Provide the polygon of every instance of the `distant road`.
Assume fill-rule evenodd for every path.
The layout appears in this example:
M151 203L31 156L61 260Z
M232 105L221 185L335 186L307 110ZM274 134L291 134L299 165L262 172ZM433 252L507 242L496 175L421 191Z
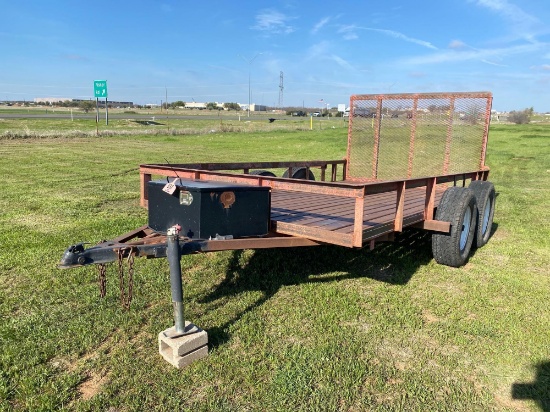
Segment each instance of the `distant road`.
M155 121L163 119L192 120L198 120L202 119L207 120L215 120L220 118L223 120L239 120L239 115L228 115L218 116L214 114L210 115L162 115L114 113L109 115L109 119L125 119L150 120L155 119ZM10 113L0 112L0 118L30 118L41 119L71 119L71 113L53 113L49 114L43 113ZM95 113L83 114L73 114L73 119L95 119ZM262 120L266 119L265 115L253 115L250 119ZM100 121L105 119L105 112L100 113ZM247 119L246 113L240 117L241 121ZM285 116L280 115L276 115L277 118Z

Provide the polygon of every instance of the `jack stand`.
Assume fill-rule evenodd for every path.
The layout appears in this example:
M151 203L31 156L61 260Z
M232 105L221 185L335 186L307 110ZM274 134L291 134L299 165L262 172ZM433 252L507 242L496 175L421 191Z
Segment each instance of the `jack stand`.
M165 360L176 368L180 369L208 355L208 339L207 332L186 321L186 327L192 327L196 332L174 338L165 336L171 332L175 332L175 326L164 331L159 333L158 337L159 345L159 352Z
M180 227L177 225L170 228L167 233L167 257L169 262L172 300L174 311L174 316L175 326L174 326L158 334L159 344L159 352L167 362L179 369L188 365L194 361L202 358L208 355L208 349L207 345L208 341L207 332L193 324L184 320L183 299L183 291L181 275L181 271L179 241L178 235Z

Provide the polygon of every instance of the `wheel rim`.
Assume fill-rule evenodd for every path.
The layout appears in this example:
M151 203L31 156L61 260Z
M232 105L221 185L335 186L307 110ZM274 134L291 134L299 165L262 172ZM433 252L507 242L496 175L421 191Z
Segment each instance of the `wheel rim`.
M470 207L468 207L465 212L463 221L462 230L460 238L460 250L463 251L466 246L468 239L470 231L472 212Z
M484 210L484 212L482 224L482 234L485 234L488 228L489 221L490 219L491 205L490 198L488 198L485 205Z

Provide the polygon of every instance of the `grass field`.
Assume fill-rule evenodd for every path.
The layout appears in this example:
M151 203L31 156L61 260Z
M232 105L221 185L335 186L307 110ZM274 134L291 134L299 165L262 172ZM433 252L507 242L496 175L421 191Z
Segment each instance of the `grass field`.
M100 410L117 411L150 410L299 410L548 411L550 407L550 309L548 303L550 288L550 125L492 126L487 160L498 194L493 236L488 245L474 253L465 267L457 269L437 265L432 259L429 235L406 231L395 243L378 246L374 251L326 247L217 253L183 257L186 317L209 332L209 356L183 370L175 370L158 355L157 334L172 324L168 265L164 259L137 261L133 304L129 312L120 307L115 269L109 268L107 298L99 299L95 269L86 268L62 271L55 268L66 246L78 242L108 239L147 223L146 211L139 207L139 163L172 162L333 159L344 157L347 134L343 125L310 131L299 125L278 129L263 125L234 133L207 126L173 124L173 128L211 130L207 133L80 137L44 135L44 131L64 128L53 121L26 120L30 138L7 137L0 141L0 168L3 178L0 200L0 411ZM20 131L22 126L0 121L0 133Z
M240 120L236 117L227 114L218 118L203 118L196 116L189 120L183 120L168 116L156 116L141 119L121 118L111 119L108 126L103 122L99 122L97 130L95 119L77 118L73 120L54 118L0 118L0 140L35 138L82 137L135 136L155 135L160 136L172 136L220 133L229 133L270 132L280 130L311 130L320 130L330 128L346 129L347 125L342 118L314 119L312 126L309 118L284 116L279 117L275 116L278 121L271 123L267 120L270 116L265 114L253 116L250 120L243 116Z

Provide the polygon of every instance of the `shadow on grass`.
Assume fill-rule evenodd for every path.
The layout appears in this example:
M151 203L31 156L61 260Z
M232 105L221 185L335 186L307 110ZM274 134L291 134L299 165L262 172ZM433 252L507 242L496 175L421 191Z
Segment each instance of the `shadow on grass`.
M512 398L520 400L534 400L543 412L550 412L550 361L542 362L536 365L536 377L534 382L528 383L514 383L511 390Z
M151 125L164 125L164 124L151 120L133 120L134 122L139 124L148 126Z
M209 303L228 296L235 296L248 291L261 291L263 296L237 315L220 326L208 329L209 343L213 348L229 341L228 328L245 314L266 302L278 292L281 287L306 283L324 283L364 277L395 285L405 285L420 267L431 261L431 234L424 231L406 230L391 243L378 243L374 250L362 249L351 249L335 246L327 246L256 250L243 267L241 261L243 251L234 251L224 279L215 289L202 299L200 303Z

